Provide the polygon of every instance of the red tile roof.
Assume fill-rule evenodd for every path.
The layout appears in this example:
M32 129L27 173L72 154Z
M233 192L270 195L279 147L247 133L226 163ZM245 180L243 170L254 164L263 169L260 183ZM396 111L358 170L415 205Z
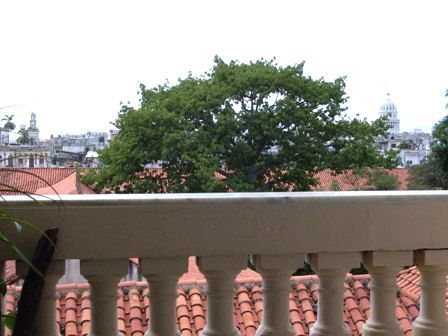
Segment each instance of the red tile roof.
M92 190L78 181L75 168L0 168L0 195L19 195L24 194L15 190L17 189L29 194L45 195L54 194L94 194ZM12 261L6 261L6 277L8 282L15 282L18 278L15 273L15 263ZM13 188L7 187L12 186Z
M182 336L196 336L204 329L207 307L205 292L205 282L201 283L202 275L195 273L183 278L179 283L176 305L178 327L181 332ZM258 273L246 270L236 279L234 303L234 322L240 331L242 336L254 336L262 317L262 278ZM59 298L56 302L58 327L62 334L69 336L87 335L90 325L90 306L88 284L58 286ZM136 282L121 283L118 289L119 296L118 305L118 326L122 335L137 336L143 336L148 327L149 311L148 290L146 282ZM316 321L318 295L317 288L317 276L310 276L291 277L291 288L289 305L290 311L290 320L297 336L309 335L309 331ZM345 281L344 304L344 320L354 336L360 336L363 327L370 314L370 305L368 284L369 280L369 275L349 275ZM418 314L418 283L419 273L415 267L401 272L397 280L400 287L396 301L396 314L405 336L411 336L411 321L415 319ZM10 311L16 308L18 287L10 286L10 290L6 297L6 309Z
M8 284L12 284L13 283L19 279L19 277L20 276L16 275L16 270L15 261L9 260L5 262L5 273Z
M94 193L91 189L81 183L77 180L75 168L0 168L0 182L3 186L0 189L0 194L5 195L18 195L22 194L14 189L29 193L42 195L47 194L75 194ZM8 185L14 187L12 188L4 187L3 185Z
M367 183L367 178L363 177L356 176L352 171L347 171L343 173L339 174L335 174L332 170L328 169L318 173L314 176L318 181L317 186L313 188L313 190L320 191L333 191L333 185L337 185L340 191L361 190L365 190L370 187ZM409 170L405 168L398 168L385 171L398 178L399 190L407 190L408 186Z

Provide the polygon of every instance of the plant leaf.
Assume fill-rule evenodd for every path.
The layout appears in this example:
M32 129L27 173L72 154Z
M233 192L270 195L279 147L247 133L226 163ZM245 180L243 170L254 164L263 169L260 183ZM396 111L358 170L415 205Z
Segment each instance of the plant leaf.
M7 328L11 330L11 331L14 330L15 322L16 322L16 318L17 314L15 312L11 312L6 315L2 315L2 317L4 320L4 324Z
M0 241L3 241L8 249L15 254L23 261L37 274L42 277L43 277L43 275L32 263L15 245L15 244L8 239L5 235L3 231L4 230L0 230Z

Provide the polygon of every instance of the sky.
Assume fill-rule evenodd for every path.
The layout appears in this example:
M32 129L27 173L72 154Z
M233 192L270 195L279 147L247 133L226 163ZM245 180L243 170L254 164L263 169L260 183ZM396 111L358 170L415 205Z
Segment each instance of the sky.
M397 107L402 130L422 129L427 131L446 114L444 93L448 86L448 24L446 20L448 1L381 0L245 1L141 1L137 0L117 1L61 1L36 1L0 1L0 107L18 105L0 109L0 116L13 114L16 125L29 124L30 113L35 111L42 138L65 133L77 134L89 131L108 131L116 118L122 101L138 104L138 83L151 87L167 82L173 83L189 74L199 75L212 68L214 55L218 55L226 61L235 60L246 62L262 58L275 58L281 66L305 61L305 74L317 78L323 77L328 81L345 75L348 113L372 120L378 118L378 111L388 92Z

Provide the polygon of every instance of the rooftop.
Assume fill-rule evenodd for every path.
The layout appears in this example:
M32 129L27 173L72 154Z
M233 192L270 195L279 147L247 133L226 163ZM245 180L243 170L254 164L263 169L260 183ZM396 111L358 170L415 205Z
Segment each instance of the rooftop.
M206 281L194 262L194 258L189 259L189 272L183 275L178 283L176 306L177 325L183 336L197 336L203 330L206 321L207 299L205 293ZM263 304L263 278L257 273L248 269L241 272L235 280L234 309L234 324L239 330L242 336L254 336L262 318ZM90 311L91 307L88 284L58 285L57 315L58 331L67 336L87 336L90 326ZM147 282L128 281L119 283L118 294L118 327L122 336L143 336L148 327L147 322L150 318ZM289 319L297 336L306 336L317 320L317 304L319 296L317 289L318 277L314 275L291 277L290 281L291 287L289 297ZM370 292L368 287L370 275L357 275L347 274L344 286L344 320L354 336L361 336L363 327L370 314ZM400 271L397 281L399 287L396 300L396 315L405 336L412 336L412 321L419 315L419 288L420 272L414 267ZM22 287L10 286L6 299L8 312L14 310Z

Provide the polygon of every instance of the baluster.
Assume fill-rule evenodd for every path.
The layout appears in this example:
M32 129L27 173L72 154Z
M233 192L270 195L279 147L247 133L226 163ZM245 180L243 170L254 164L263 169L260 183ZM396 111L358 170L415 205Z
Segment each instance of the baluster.
M118 316L117 305L118 296L117 291L117 286L120 280L127 272L127 264L126 260L89 260L87 261L81 261L81 273L88 281L90 285L91 320L89 336L120 335L118 331L117 314Z
M234 311L233 303L234 297L234 280L237 274L243 269L247 267L247 256L231 256L227 257L200 257L197 259L199 268L204 274L207 281L207 323L202 334L205 336L235 336L240 335L239 331L234 325L233 321Z
M313 269L319 277L318 292L319 294L317 319L316 323L310 332L310 336L351 336L351 332L347 327L343 319L343 298L344 288L343 284L347 273L351 268L359 267L360 256L359 253L319 253L317 254L308 254L307 259Z
M413 324L413 336L443 336L448 335L448 323L446 315L446 276L448 269L448 250L424 250L422 251L416 251L414 255L416 264L421 272L421 278L420 285L421 289L420 308L420 313Z
M187 258L143 258L141 262L143 273L148 280L149 288L149 292L148 296L149 300L150 319L149 328L145 336L175 336L180 335L176 325L177 319L176 314L177 282L180 276L188 270Z
M363 336L402 336L403 332L396 317L396 302L397 286L396 279L399 271L406 265L412 265L413 261L413 256L411 251L388 252L378 252L367 252L363 254L363 263L369 272L371 277L369 285L370 290L371 314L362 331Z
M277 335L288 336L294 336L296 335L291 325L289 315L289 295L291 291L290 280L291 274L298 268L303 266L304 254L292 254L290 255L260 255L254 256L254 262L256 269L263 275L263 317L262 322L257 331L255 336L272 336Z
M33 335L40 336L58 336L60 335L57 329L56 314L56 285L58 281L64 273L65 269L65 261L52 261L48 268L45 278L45 283L36 316L36 320L33 331ZM27 264L21 261L16 261L16 273L22 276L26 276L29 268Z

